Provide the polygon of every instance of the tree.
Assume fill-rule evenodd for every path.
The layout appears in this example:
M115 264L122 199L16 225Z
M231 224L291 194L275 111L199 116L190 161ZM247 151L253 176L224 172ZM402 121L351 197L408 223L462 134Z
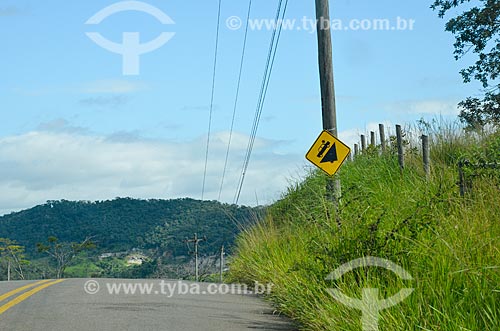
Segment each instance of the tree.
M92 237L88 237L80 243L75 243L59 242L59 239L53 236L52 236L47 239L48 244L41 243L37 243L37 247L38 251L46 253L55 260L56 264L56 277L61 279L64 275L64 271L77 254L83 251L92 249L96 247L95 243L92 241Z
M488 124L496 125L500 124L500 84L498 80L500 73L500 0L435 0L431 8L438 11L438 15L442 18L453 8L472 2L477 4L456 17L449 20L446 24L446 30L455 35L454 51L455 59L459 60L471 52L478 55L474 64L460 71L465 84L475 80L479 81L484 88L482 98L470 97L459 103L461 121L465 123L471 128L480 128Z
M14 241L6 238L0 238L0 256L1 260L7 264L10 273L11 268L18 275L19 279L25 280L23 268L22 267L30 263L25 259L24 251L25 253L25 248Z

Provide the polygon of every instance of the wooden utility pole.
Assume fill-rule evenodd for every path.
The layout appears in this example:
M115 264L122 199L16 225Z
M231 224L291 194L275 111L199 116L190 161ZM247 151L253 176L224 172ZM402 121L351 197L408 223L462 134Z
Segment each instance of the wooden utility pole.
M193 238L191 239L186 239L185 242L188 243L193 243L194 245L195 265L195 281L198 282L199 280L199 271L198 252L198 246L200 242L205 241L206 241L206 237L202 238L198 238L198 237L197 233L195 233Z
M333 69L332 46L330 25L329 0L316 0L317 33L318 35L318 49L319 65L321 88L322 109L323 129L331 132L336 138L338 135L337 123L336 116L336 107Z
M329 131L336 137L338 137L334 80L333 69L332 43L331 36L331 29L329 7L329 0L315 0L316 7L318 50L318 55L320 79L322 107L322 119L323 129ZM339 178L335 180L331 178L327 180L326 189L326 194L327 198L333 201L337 210L339 201L341 194L341 187ZM337 222L340 223L337 212Z

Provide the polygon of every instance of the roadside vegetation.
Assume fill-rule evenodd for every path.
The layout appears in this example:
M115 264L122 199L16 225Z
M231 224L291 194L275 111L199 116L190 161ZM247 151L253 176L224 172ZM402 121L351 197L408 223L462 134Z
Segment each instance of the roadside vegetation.
M426 180L417 143L407 135L406 168L401 172L393 147L382 154L379 147L371 147L362 155L344 165L338 176L342 184L342 194L337 213L333 203L325 198L327 177L318 171L313 171L301 182L291 186L281 200L269 208L268 216L256 225L244 231L237 241L237 256L232 260L229 281L250 283L274 283L272 294L268 298L278 310L296 320L304 330L361 330L361 311L341 305L329 293L327 288L337 288L348 296L360 299L363 288L379 288L381 299L390 297L403 288L414 288L414 293L401 303L381 312L380 330L500 330L500 169L479 168L468 172L470 191L462 198L458 185L458 162L465 159L481 164L500 161L500 132L468 133L452 125L447 127L421 122L419 127L431 136L431 176ZM393 273L381 268L357 268L336 281L325 280L329 274L344 263L366 256L385 258L401 266L413 276L413 281L401 280Z

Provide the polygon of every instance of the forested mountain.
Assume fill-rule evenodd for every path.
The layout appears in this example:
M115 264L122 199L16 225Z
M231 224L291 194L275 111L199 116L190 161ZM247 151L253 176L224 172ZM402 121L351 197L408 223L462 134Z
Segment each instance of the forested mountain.
M197 232L200 237L206 236L207 240L200 248L200 253L211 254L218 251L223 243L230 250L236 236L242 227L255 220L256 216L263 212L263 208L254 208L223 204L213 201L201 201L190 199L162 200L139 200L128 198L118 198L113 200L93 202L82 201L74 202L65 200L48 202L30 209L0 217L0 238L9 238L26 247L27 254L37 256L36 244L47 240L48 236L54 236L63 242L78 242L92 235L99 252L109 252L126 251L134 248L163 249L163 254L174 257L188 254L188 248L183 241Z

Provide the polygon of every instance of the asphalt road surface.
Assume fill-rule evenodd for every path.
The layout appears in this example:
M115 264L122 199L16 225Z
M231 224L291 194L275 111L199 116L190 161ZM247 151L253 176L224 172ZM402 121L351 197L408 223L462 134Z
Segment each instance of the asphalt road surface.
M44 281L0 282L0 331L71 331L114 330L153 331L157 330L180 331L215 330L219 331L242 330L297 330L290 321L273 313L273 309L258 296L233 289L231 294L224 294L230 289L213 284L203 284L173 281L97 279L95 281L84 279L69 279L60 281Z

